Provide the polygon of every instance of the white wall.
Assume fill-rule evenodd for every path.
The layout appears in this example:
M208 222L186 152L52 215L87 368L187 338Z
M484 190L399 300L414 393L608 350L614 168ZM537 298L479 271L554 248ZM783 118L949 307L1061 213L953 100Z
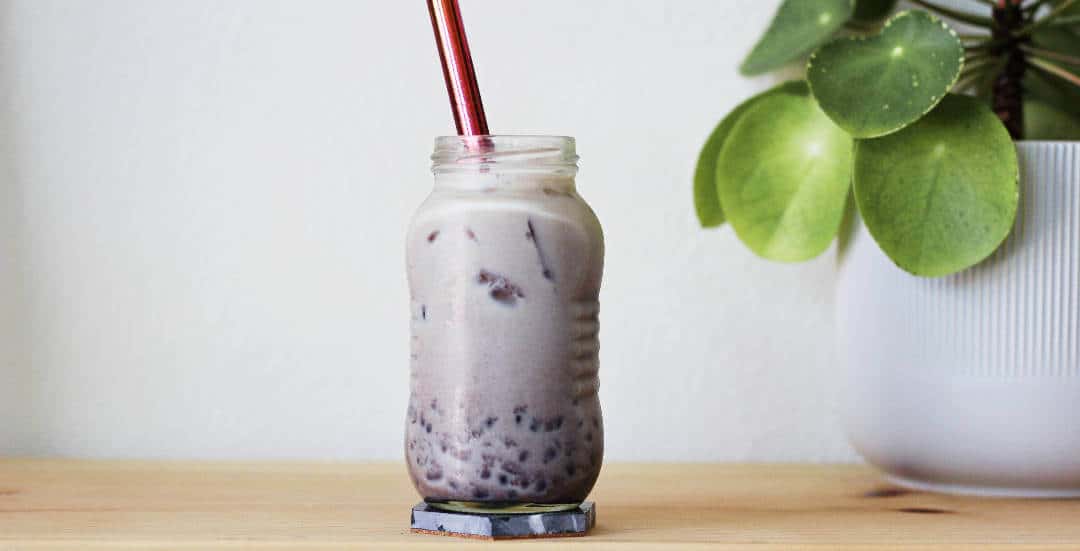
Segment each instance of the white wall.
M407 393L408 315L402 240L410 214L429 190L428 157L433 136L453 131L423 1L8 0L0 12L0 454L112 457L209 457L399 458ZM602 391L610 459L723 460L848 460L853 458L838 426L833 313L834 258L793 266L760 261L738 244L729 228L705 233L695 225L689 183L699 145L724 112L773 81L740 79L734 69L778 4L777 0L547 0L543 2L462 0L493 131L574 134L583 158L579 186L606 226L608 253L602 315Z

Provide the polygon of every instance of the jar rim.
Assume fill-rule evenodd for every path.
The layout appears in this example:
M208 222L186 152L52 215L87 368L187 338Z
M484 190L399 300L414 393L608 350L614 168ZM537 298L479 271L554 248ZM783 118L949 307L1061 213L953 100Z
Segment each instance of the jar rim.
M577 169L576 140L571 136L548 135L482 135L478 136L440 136L435 139L434 151L431 157L434 172L467 168L473 170L482 167L505 170L524 169L529 170Z

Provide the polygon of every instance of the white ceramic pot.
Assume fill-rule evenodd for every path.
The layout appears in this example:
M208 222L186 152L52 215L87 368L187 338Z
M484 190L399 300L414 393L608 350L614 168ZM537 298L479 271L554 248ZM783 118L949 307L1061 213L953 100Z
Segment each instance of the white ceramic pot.
M1012 235L990 259L960 274L936 279L913 277L892 264L861 224L841 262L838 315L841 353L845 356L850 400L846 420L851 443L869 462L884 470L890 479L903 486L957 493L1039 497L1080 496L1080 142L1023 142L1018 144L1021 178L1020 212Z

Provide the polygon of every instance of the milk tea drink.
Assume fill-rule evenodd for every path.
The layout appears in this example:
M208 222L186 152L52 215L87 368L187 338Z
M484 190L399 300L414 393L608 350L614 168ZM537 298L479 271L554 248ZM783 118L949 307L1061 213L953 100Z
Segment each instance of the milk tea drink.
M566 137L486 136L438 138L434 155L435 188L416 213L407 237L407 267L411 298L411 394L407 413L405 450L411 479L421 495L430 502L574 504L585 499L599 475L603 452L603 429L598 394L598 299L603 267L603 235L597 218L575 189L576 159L574 140Z

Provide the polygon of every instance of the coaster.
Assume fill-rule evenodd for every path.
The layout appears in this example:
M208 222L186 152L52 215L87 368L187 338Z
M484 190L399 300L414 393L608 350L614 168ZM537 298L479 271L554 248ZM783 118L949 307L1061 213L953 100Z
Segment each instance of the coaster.
M595 524L595 503L586 501L579 506L566 511L531 513L467 513L441 510L423 502L412 508L411 530L416 533L454 536L481 539L505 539L567 537L584 536Z

